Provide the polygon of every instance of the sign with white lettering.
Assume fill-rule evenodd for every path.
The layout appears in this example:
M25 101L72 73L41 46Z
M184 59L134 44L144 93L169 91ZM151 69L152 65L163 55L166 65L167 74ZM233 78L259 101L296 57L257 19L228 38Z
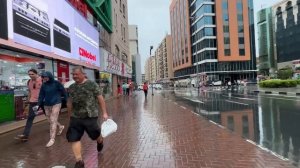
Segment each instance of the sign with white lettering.
M60 56L77 60L100 67L99 52L99 34L95 27L88 22L77 10L72 7L68 0L7 0L8 31L9 38L13 40L14 42L37 49L55 54ZM69 1L74 5L74 1ZM81 10L81 5L79 5Z

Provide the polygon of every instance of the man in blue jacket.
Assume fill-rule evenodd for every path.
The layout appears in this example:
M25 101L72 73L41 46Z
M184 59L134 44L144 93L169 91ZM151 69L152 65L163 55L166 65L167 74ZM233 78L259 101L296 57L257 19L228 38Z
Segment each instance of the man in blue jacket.
M42 86L39 94L38 105L40 106L44 105L45 113L50 123L50 139L46 146L47 147L49 147L53 145L55 141L55 136L61 134L64 128L65 127L58 122L58 118L61 107L62 102L67 100L67 94L63 86L59 81L55 80L51 72L43 72L41 76L44 82ZM56 133L58 125L59 129L57 133Z

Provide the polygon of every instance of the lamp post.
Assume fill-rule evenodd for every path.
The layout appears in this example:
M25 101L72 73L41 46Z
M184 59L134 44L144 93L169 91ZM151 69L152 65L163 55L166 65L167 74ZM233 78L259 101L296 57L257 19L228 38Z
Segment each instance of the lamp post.
M151 57L151 52L153 48L153 46L150 46L150 59ZM154 96L153 89L153 82L151 86L152 88L152 96ZM152 66L151 67L152 69ZM152 79L152 78L151 77L151 79ZM151 82L152 82L152 81L151 80Z

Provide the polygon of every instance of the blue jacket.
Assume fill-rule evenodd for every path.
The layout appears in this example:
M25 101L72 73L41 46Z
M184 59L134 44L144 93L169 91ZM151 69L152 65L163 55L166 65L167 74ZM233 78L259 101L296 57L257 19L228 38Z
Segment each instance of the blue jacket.
M43 72L41 76L44 77L49 77L49 81L43 83L40 91L39 96L38 105L51 106L52 106L56 104L62 103L62 101L66 101L67 99L67 94L62 84L58 81L54 80L54 78L51 72L46 72Z

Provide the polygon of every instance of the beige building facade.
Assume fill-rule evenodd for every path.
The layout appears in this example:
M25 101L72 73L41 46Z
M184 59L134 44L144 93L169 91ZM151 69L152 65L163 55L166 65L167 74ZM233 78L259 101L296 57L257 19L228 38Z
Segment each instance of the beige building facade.
M128 21L128 7L127 0L113 0L111 1L112 5L112 12L113 28L113 32L111 38L111 49L112 53L126 63L131 67L132 65L132 60L130 55L129 46L129 42Z
M170 80L168 79L173 78L173 68L172 61L173 63L172 56L172 39L171 35L166 35L166 36L159 45L155 52L156 62L156 80L159 81Z

